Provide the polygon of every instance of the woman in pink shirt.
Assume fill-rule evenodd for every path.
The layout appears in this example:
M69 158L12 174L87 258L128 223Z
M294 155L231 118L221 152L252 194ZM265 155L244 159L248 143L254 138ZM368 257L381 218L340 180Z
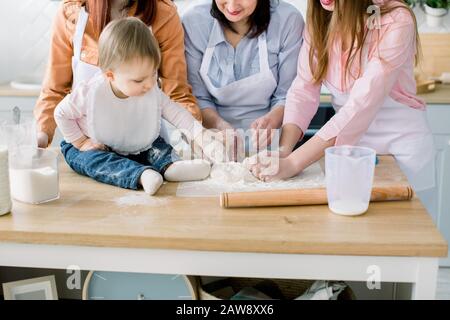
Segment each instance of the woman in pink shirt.
M337 145L359 145L373 148L380 154L393 154L416 191L432 190L435 184L434 155L433 139L427 122L424 102L416 96L416 85L414 77L414 67L416 62L419 42L415 16L403 0L309 0L304 42L299 56L297 75L288 93L281 136L279 167L275 172L260 164L251 166L252 173L265 181L288 178L296 175L323 156L326 148ZM315 136L295 151L294 147L303 136L319 106L321 85L326 85L332 95L332 102L337 113Z

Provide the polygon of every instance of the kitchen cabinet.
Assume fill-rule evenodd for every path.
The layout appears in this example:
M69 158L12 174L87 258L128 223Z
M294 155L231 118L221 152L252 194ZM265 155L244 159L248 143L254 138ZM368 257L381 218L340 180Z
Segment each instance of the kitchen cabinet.
M437 180L437 188L438 194L435 212L432 213L434 219L445 238L449 241L450 239L450 104L432 104L428 106L428 118L432 130L437 151L436 158ZM450 258L448 257L445 259L441 260L441 266L445 266L450 267Z

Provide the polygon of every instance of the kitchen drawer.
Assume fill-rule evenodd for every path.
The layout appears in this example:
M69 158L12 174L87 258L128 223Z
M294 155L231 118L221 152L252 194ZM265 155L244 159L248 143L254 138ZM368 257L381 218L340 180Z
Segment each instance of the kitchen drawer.
M437 224L441 232L448 242L450 243L450 170L450 134L448 135L444 135L434 136L437 152L436 162L438 194L437 213ZM440 263L441 266L450 267L450 250L449 255L446 259L442 259Z
M429 105L427 109L427 114L430 126L433 134L450 134L450 105Z

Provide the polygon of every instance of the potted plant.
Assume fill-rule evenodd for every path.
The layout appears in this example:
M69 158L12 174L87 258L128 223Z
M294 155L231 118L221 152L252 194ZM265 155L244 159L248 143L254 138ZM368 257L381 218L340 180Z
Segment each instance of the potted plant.
M449 0L425 0L424 3L425 13L426 11L427 24L431 27L438 27L442 25L445 16L447 15L450 2Z
M415 7L416 1L417 0L405 0L406 4L412 9Z

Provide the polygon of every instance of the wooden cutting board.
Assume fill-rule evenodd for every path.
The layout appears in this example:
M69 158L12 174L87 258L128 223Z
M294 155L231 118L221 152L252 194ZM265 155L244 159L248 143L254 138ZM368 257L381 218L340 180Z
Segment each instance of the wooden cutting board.
M251 192L232 192L222 193L220 197L220 205L224 208L255 207L280 206L317 205L328 204L327 198L326 187L321 188L307 189L275 190ZM380 160L375 169L374 181L371 201L389 201L412 200L414 193L406 178L397 165L394 158L389 156L383 156ZM320 163L323 171L324 167L324 158Z

